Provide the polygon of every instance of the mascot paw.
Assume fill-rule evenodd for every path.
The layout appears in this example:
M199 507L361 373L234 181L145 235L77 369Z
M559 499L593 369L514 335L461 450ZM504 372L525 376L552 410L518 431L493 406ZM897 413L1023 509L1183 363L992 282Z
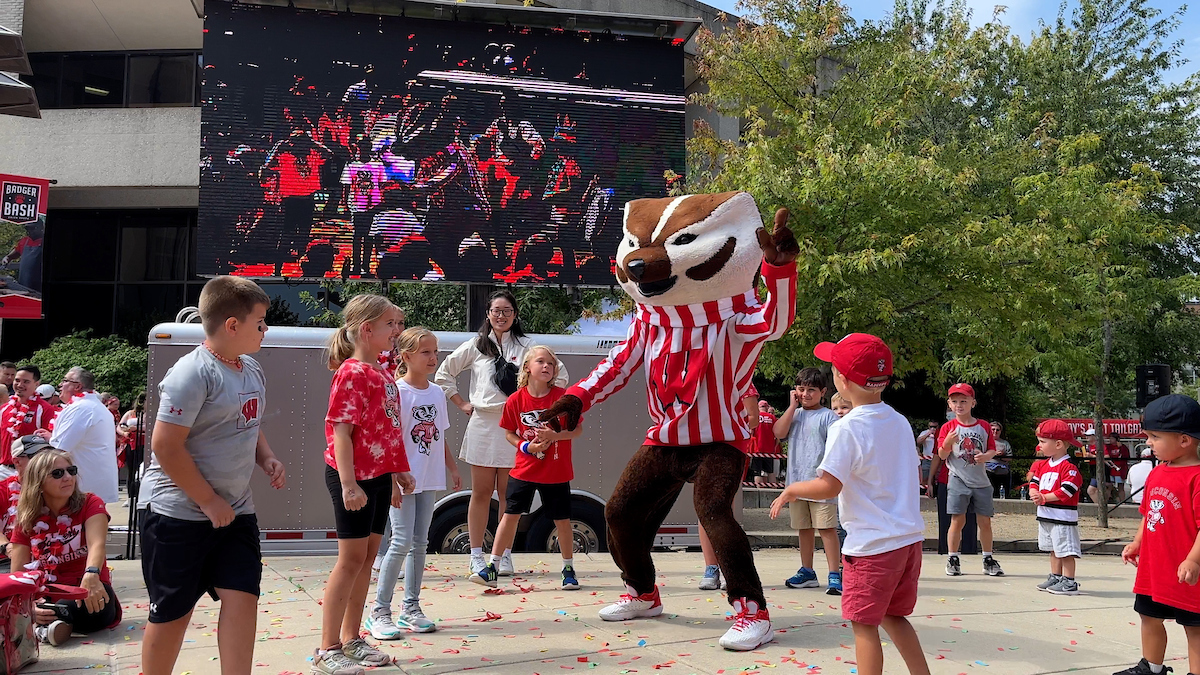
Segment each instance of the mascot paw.
M787 225L789 214L787 208L780 208L775 215L773 232L769 235L764 228L757 231L760 245L763 251L766 262L776 266L794 262L799 254L799 245L794 235Z
M560 431L565 427L569 431L575 430L579 423L582 413L583 404L579 398L570 394L564 394L548 409L543 412L539 418L540 422L549 424L556 431ZM566 416L566 424L562 425L559 418L564 415Z

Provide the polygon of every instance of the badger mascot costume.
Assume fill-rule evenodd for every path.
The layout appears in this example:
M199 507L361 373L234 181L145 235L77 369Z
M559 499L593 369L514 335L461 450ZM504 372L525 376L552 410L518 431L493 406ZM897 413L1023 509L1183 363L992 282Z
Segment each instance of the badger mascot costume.
M693 483L697 514L712 542L737 619L719 643L727 649L752 650L772 639L772 628L748 538L733 516L732 505L744 471L750 431L739 409L764 343L782 336L794 320L798 244L786 224L788 213L782 209L776 214L774 232L767 234L754 199L744 192L635 200L625 205L622 243L618 246L616 276L622 287L638 304L627 336L588 377L571 387L540 419L574 429L584 411L621 389L635 370L644 365L651 425L644 443L626 466L605 509L609 548L628 588L619 601L599 611L603 620L617 621L656 616L663 612L651 556L654 538L686 482ZM764 303L758 300L753 286L759 269L769 291Z

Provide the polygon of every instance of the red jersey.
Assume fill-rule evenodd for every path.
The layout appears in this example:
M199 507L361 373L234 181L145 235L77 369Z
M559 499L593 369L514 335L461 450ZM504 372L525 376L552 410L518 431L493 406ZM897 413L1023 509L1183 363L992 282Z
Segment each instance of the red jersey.
M796 264L774 266L764 262L760 269L769 292L765 302L760 303L753 290L723 300L676 306L639 305L626 337L588 376L567 390L581 400L585 411L622 388L639 367L645 368L647 401L652 423L645 441L647 445L686 446L723 442L743 450L749 447L751 434L740 409L764 343L781 338L795 319Z
M84 505L78 512L61 516L69 518L70 524L63 538L61 561L55 569L56 583L72 586L78 586L87 568L88 547L85 535L85 522L95 515L103 515L106 521L109 519L104 502L98 497L90 493L85 496ZM11 542L18 545L31 546L31 538L29 534L18 529L13 530ZM100 566L100 580L111 585L111 575L107 564ZM49 520L49 535L37 535L43 538L56 535L57 529L55 521L48 516L43 517Z
M1037 506L1037 521L1077 526L1079 495L1082 485L1082 476L1076 466L1071 462L1069 457L1064 455L1056 460L1042 459L1035 461L1030 470L1033 474L1033 480L1038 491L1047 494L1053 494L1060 500Z
M1106 476L1118 478L1123 480L1127 477L1129 461L1115 461L1106 463ZM1109 459L1116 458L1122 458L1126 460L1129 458L1129 452L1127 447L1122 444L1106 444L1104 450L1104 457ZM1093 454L1096 454L1095 444L1087 447L1087 451Z
M19 422L16 436L12 431L14 420L18 415L18 407L10 399L0 410L0 464L13 465L13 460L11 454L11 448L13 441L20 437L31 434L40 429L50 430L52 422L57 413L56 409L38 396L29 398L28 405L29 410Z
M334 424L345 423L353 425L352 435L355 479L366 480L390 473L407 472L409 468L404 443L397 385L379 366L348 358L337 370L332 381L325 428L327 448L323 456L328 466L337 469L334 447Z
M1143 533L1133 593L1150 596L1156 602L1193 613L1200 613L1200 586L1191 586L1178 582L1177 571L1179 565L1188 555L1200 533L1200 466L1174 467L1162 463L1152 470L1146 480L1140 511L1144 517Z
M557 441L546 450L544 458L540 460L535 456L516 450L515 467L508 473L512 477L528 482L542 484L555 484L568 482L573 479L572 440ZM501 428L516 434L526 441L534 441L536 430L547 426L537 420L540 415L566 392L562 387L552 387L549 393L542 397L533 397L524 386L507 398L504 405L500 424Z
M772 453L776 454L780 453L781 449L778 439L776 439L773 430L773 425L778 420L776 416L768 412L759 411L759 424L754 433L754 444L752 452L759 453Z

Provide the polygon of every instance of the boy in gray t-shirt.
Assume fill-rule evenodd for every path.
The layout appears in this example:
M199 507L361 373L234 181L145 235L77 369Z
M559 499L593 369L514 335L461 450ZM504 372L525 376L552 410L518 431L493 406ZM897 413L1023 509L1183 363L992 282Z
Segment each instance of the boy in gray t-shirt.
M961 576L959 552L967 511L973 507L978 524L979 540L982 546L984 573L990 576L1003 576L1003 571L992 555L993 536L991 522L994 511L992 486L986 472L986 463L998 453L990 423L972 417L972 411L976 402L974 389L969 384L959 383L949 388L949 407L956 417L941 426L936 445L940 458L947 462L949 475L946 491L946 513L952 517L947 537L949 554L946 566L946 575Z
M159 385L160 399L151 438L152 458L143 480L138 506L142 540L142 567L150 602L149 621L142 643L142 671L147 675L168 675L173 670L195 603L206 592L221 602L219 643L224 671L249 673L253 666L253 647L262 570L259 534L249 483L256 466L261 467L277 490L285 486L284 466L273 454L260 427L265 408L265 379L261 365L246 355L259 351L266 331L265 316L270 300L256 283L224 275L210 280L200 294L199 307L206 337L204 343L178 360Z
M773 427L775 437L788 440L788 463L786 480L788 484L811 480L817 477L819 467L824 458L828 429L839 418L833 411L823 406L822 402L828 388L825 374L815 368L804 368L798 372L787 410L780 415ZM842 590L837 508L836 500L816 501L800 499L789 503L791 527L797 530L802 564L798 572L784 582L788 588L819 588L818 578L814 569L815 539L818 531L822 539L829 571L827 594L840 595Z

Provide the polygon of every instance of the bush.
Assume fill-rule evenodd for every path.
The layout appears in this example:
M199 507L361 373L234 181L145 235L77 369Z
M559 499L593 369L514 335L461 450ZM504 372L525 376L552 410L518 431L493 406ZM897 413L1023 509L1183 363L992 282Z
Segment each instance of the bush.
M27 361L36 365L41 369L43 382L57 386L69 368L80 366L92 372L96 379L96 392L113 392L120 398L122 410L131 408L135 397L145 392L148 361L148 349L131 344L119 336L92 338L89 330L56 339L47 347L34 353Z

